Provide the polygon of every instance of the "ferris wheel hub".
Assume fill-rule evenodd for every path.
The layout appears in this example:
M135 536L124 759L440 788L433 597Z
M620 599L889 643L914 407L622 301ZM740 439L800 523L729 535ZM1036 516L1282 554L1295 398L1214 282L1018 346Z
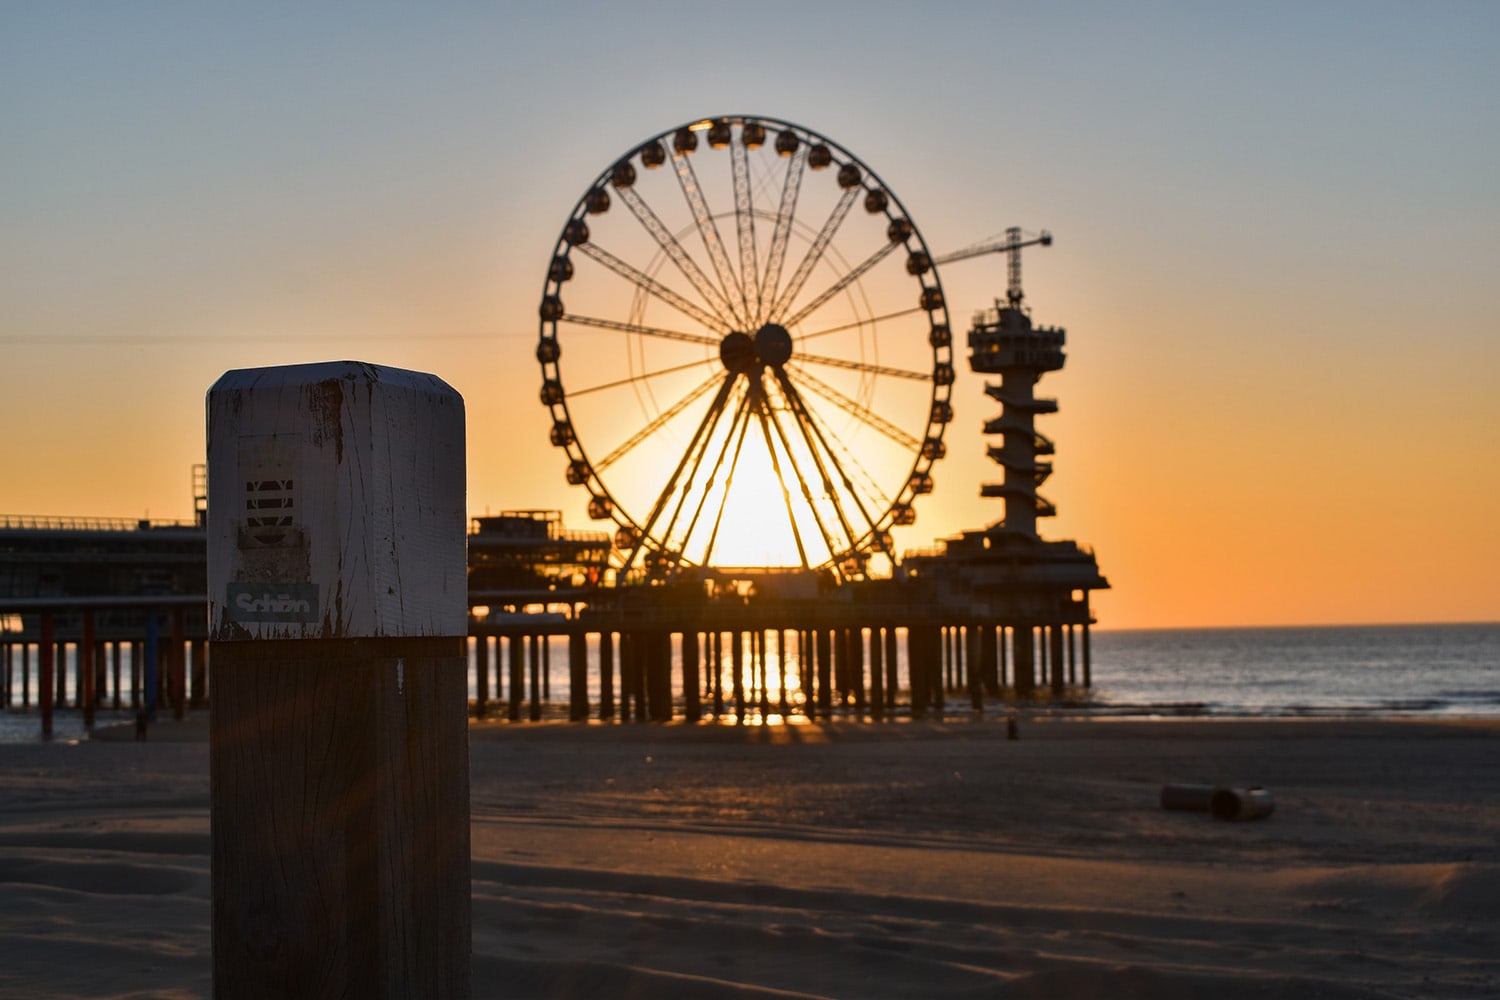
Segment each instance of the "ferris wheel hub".
M759 360L754 342L749 335L739 331L732 331L724 337L720 344L720 358L726 369L735 374L748 374L759 368Z
M792 354L792 337L785 327L774 323L769 323L762 326L753 337L740 331L731 331L721 340L719 350L721 361L730 373L750 375L766 367L779 368L787 363Z
M780 367L790 359L792 352L792 339L785 327L774 323L768 323L760 328L755 335L755 349L762 363L771 367Z

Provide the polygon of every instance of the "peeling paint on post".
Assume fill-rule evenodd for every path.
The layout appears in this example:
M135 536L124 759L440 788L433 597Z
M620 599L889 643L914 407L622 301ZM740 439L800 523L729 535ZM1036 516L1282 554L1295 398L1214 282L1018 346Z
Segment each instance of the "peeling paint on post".
M270 996L469 997L470 983L464 420L462 397L434 376L351 361L227 372L208 394L210 643L214 671L210 734L214 995L221 1000Z

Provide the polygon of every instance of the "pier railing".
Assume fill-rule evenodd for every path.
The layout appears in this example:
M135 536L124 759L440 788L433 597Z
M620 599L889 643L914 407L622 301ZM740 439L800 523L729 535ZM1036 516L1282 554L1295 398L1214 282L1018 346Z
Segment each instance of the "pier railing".
M195 528L202 527L193 521L116 518L39 516L21 515L0 515L0 530L107 532L146 530L165 528Z
M92 729L97 708L129 706L137 711L139 726L154 718L158 708L169 708L177 719L183 718L187 707L207 704L207 670L204 621L205 595L159 595L68 597L0 597L0 702L6 708L39 709L42 738L51 738L55 709L70 706L82 710L85 727ZM68 672L70 649L74 681L69 699ZM129 675L123 673L128 648Z

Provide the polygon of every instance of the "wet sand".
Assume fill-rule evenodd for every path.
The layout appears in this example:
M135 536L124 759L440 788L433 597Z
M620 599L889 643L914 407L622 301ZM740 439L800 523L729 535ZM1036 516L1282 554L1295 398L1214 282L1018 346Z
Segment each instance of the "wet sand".
M471 730L474 996L481 997L1153 997L1496 997L1500 982L1500 722L1024 720L1014 741L1000 722L759 727L480 725ZM155 729L152 741L0 746L0 997L208 997L210 979L207 745L201 720ZM1268 819L1233 823L1158 806L1166 782L1268 787L1277 806Z

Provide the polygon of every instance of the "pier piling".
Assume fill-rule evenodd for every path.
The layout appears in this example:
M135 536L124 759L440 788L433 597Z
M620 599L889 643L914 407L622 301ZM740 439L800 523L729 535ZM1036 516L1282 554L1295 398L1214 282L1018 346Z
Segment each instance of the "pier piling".
M483 719L487 716L489 697L489 665L490 661L489 648L490 636L481 632L475 642L475 689L474 712L476 718Z
M600 720L613 720L615 716L614 667L614 651L613 632L606 630L599 634L600 703L598 716Z
M463 404L457 394L433 376L338 362L226 373L209 393L209 618L214 691L210 746L213 995L220 1000L338 996L464 998L471 996ZM146 704L156 705L156 686L148 681Z
M587 692L587 636L582 633L575 633L569 636L569 672L570 676L569 715L570 721L578 722L587 720L589 712Z
M43 612L41 623L41 637L39 653L39 669L38 698L41 715L41 734L44 739L50 739L53 734L54 689L53 680L55 649L55 624L52 612Z
M682 632L680 639L680 652L682 667L682 686L684 701L684 712L686 721L690 723L700 722L702 715L700 664L700 637L696 631L690 630Z

